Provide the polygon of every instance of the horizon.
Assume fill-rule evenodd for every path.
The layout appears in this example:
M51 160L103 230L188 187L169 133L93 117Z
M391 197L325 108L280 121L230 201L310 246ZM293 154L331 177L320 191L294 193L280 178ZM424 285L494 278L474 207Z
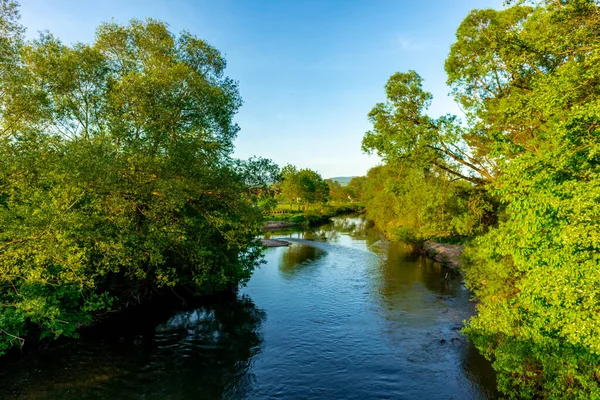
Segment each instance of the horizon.
M99 23L114 20L122 24L134 19L154 18L166 22L174 33L186 30L216 47L227 59L226 75L237 81L244 104L235 119L241 129L235 142L234 157L245 159L255 155L271 159L279 165L292 164L300 168L311 168L326 178L367 175L367 170L380 163L378 157L365 155L360 149L363 134L371 128L366 116L377 102L385 100L384 85L393 73L413 69L424 78L424 88L435 96L429 111L433 117L449 113L461 115L461 111L449 96L443 65L460 23L472 8L500 8L502 0L471 0L455 4L439 0L416 4L385 1L366 3L358 1L328 1L250 2L234 1L212 2L205 0L199 2L158 0L143 2L137 0L121 3L111 0L103 2L81 1L74 4L64 0L56 1L51 5L41 0L22 0L20 10L22 23L27 29L27 38L35 38L38 32L47 30L67 44L92 41Z

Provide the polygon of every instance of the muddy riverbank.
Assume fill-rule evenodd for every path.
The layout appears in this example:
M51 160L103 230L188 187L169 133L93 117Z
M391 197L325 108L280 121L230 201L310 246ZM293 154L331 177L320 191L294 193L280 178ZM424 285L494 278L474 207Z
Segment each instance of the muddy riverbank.
M460 245L444 244L431 241L427 241L424 245L423 250L424 254L432 258L444 266L454 269L460 267L460 257L465 247Z

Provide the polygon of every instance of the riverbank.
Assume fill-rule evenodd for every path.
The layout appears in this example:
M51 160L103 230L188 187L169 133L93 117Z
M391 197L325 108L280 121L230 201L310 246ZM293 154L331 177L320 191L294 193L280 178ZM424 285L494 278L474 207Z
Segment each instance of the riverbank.
M359 203L347 203L349 204L335 205L326 205L319 209L311 209L307 211L287 211L284 213L274 213L267 216L269 220L263 229L264 230L270 230L281 229L296 225L315 226L329 222L332 217L354 213L359 213L364 211L364 205ZM288 225L277 228L270 228L279 222L280 223L288 223Z
M458 245L446 244L430 241L426 241L423 246L423 252L430 257L444 266L455 269L460 267L460 257L465 246Z

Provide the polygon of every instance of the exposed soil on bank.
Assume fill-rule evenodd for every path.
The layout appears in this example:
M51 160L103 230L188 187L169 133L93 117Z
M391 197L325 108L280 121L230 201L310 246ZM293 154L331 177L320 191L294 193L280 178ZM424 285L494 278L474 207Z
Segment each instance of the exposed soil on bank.
M424 245L424 253L443 265L450 268L455 268L460 267L460 256L465 247L460 245L444 244L431 241L427 241Z

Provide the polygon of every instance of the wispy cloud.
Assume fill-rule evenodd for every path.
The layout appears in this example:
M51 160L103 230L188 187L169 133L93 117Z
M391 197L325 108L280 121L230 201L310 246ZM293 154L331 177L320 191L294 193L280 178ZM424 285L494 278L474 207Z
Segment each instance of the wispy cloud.
M422 50L429 46L425 43L421 43L414 40L406 36L400 35L402 36L397 37L397 42L402 50Z

